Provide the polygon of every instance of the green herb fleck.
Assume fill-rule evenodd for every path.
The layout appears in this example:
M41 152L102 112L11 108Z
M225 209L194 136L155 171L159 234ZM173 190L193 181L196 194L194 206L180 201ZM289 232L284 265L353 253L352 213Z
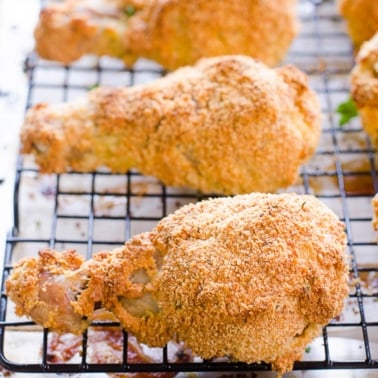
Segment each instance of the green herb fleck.
M336 110L340 115L339 126L342 126L349 122L354 117L358 116L358 111L356 106L355 103L351 97L346 101L344 102L339 104Z
M128 5L124 7L124 12L128 17L132 17L136 12L136 11L135 7L131 5Z
M310 353L311 349L311 346L307 346L305 349L305 353Z
M100 84L95 84L91 85L87 87L88 91L90 91L100 86L98 85Z

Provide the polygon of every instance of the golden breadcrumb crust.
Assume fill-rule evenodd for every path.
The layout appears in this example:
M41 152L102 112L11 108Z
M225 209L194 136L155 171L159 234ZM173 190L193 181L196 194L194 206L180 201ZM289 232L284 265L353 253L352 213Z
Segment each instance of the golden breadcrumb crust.
M69 264L65 264L65 259L73 259L71 250L62 254L52 250L41 251L38 258L28 258L17 263L6 283L7 295L15 302L18 315L40 315L35 320L46 327L62 332L78 332L88 326L74 318L81 314L91 321L95 307L100 304L118 318L123 326L137 337L138 341L153 346L162 346L170 340L183 341L195 354L205 358L224 356L249 363L265 361L280 373L290 370L295 360L299 360L306 346L332 318L341 313L348 290L348 266L345 256L345 236L343 223L338 220L334 213L313 196L290 194L253 194L213 199L185 206L165 218L150 232L135 236L122 247L110 252L101 252L82 264L76 272L72 272ZM56 292L65 291L71 302L56 302ZM47 294L46 280L41 282L41 272L50 272L48 281L53 289Z
M22 153L33 154L42 173L61 173L71 170L88 172L105 166L114 172L125 172L131 168L136 168L144 174L155 176L167 185L195 188L201 191L228 194L248 193L252 191L271 192L296 183L299 167L312 156L318 144L320 134L321 112L317 96L309 86L306 75L298 69L289 65L276 69L272 69L246 56L224 56L200 60L195 66L184 67L152 83L126 88L98 88L89 92L86 98L63 104L37 104L28 111L21 133Z
M357 52L362 43L370 39L375 34L378 29L378 2L374 0L338 0L338 7L341 14L346 19L348 33Z
M370 136L373 143L377 146L378 144L378 32L368 41L363 44L356 57L356 62L354 68L352 69L350 81L351 85L351 95L357 107L365 131Z
M372 221L373 229L376 231L378 231L378 194L374 194L376 195L372 198L372 203L373 217Z
M48 4L41 12L35 31L35 49L41 57L68 64L86 54L107 55L122 59L129 67L140 57L152 59L169 69L174 69L181 66L192 64L200 58L231 54L245 54L260 60L269 65L275 65L282 60L298 31L297 0L280 0L279 5L276 0L245 0L241 1L227 0L142 0L119 1L101 0L96 2L85 0L68 0L61 3Z

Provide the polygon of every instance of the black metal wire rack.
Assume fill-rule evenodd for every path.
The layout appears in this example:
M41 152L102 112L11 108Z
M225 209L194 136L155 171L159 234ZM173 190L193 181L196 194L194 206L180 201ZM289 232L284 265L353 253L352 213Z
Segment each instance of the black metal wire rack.
M376 237L371 225L372 216L371 199L378 190L376 151L363 131L358 118L352 120L341 129L336 107L349 97L348 76L353 64L352 48L343 21L339 16L334 1L302 1L300 3L301 31L285 60L296 65L308 74L311 85L320 97L324 116L322 137L318 150L310 162L303 166L298 184L287 190L314 194L329 206L345 223L351 263L351 291L343 314L324 328L322 336L309 346L302 360L295 363L294 370L345 369L378 369L378 251ZM41 248L50 247L60 250L74 248L88 258L98 251L120 245L134 234L149 230L163 217L186 203L200 200L204 196L197 192L165 187L153 177L144 177L134 170L120 176L99 171L88 174L73 173L59 175L41 176L33 163L20 157L17 167L14 196L14 225L7 236L2 280L3 285L14 263L22 256L34 255ZM50 334L48 330L42 330L26 319L16 318L2 286L0 307L0 364L6 369L17 372L68 373L111 372L127 373L140 372L254 372L271 370L268 364L251 364L217 361L174 362L170 357L169 346L161 349L157 362L133 363L128 360L128 334L122 331L122 350L119 362L102 364L90 362L87 351L91 348L88 332L104 323L93 324L80 341L79 360L61 363L51 362L48 345ZM98 60L88 57L68 67L41 60L32 53L26 60L25 71L30 81L26 108L37 102L45 101L52 102L67 101L98 85L133 85L152 80L165 74L160 67L150 62L141 61L132 69L125 69L120 62L105 58ZM40 341L40 350L34 360L23 351L22 340L18 348L17 358L8 351L9 339L19 337L24 331Z

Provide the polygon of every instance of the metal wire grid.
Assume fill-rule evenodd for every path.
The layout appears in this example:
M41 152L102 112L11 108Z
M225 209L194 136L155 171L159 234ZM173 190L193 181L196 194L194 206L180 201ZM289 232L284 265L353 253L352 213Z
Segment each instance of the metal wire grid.
M301 1L302 31L289 53L287 62L295 64L309 75L311 85L317 92L321 100L324 117L321 143L313 159L302 168L299 184L288 189L295 192L314 194L334 210L345 223L351 263L351 291L344 313L324 328L322 336L312 344L302 360L295 363L294 370L378 368L378 253L375 235L370 224L372 216L371 199L378 189L376 152L365 135L357 118L341 129L335 110L338 104L348 98L348 75L353 64L352 49L344 30L344 24L338 15L333 1ZM22 256L35 254L38 249L48 247L60 250L74 248L89 259L94 252L120 245L134 234L149 230L163 217L188 202L195 202L205 197L200 193L166 187L152 177L144 177L134 170L124 175L117 175L101 172L86 174L75 173L40 177L34 164L20 158L16 174L14 200L14 226L7 236L3 276L3 283L12 269L12 264ZM168 357L168 346L161 350L161 361L154 363L130 363L127 359L127 333L124 332L123 358L119 363L96 364L87 361L88 340L87 333L83 335L81 361L75 363L53 364L48 361L48 330L39 330L36 334L41 340L41 356L38 361L26 362L10 358L7 349L8 335L17 336L17 331L33 325L29 320L16 318L2 286L0 314L0 364L11 371L72 373L89 372L233 372L270 370L270 365L207 361L187 363L173 363ZM40 60L33 54L26 60L25 71L29 78L29 88L26 108L39 101L55 102L69 100L97 85L132 85L152 80L165 74L159 67L149 62L141 61L131 70L127 70L118 62L108 59L93 60L88 58L68 67ZM91 328L104 324L93 324Z

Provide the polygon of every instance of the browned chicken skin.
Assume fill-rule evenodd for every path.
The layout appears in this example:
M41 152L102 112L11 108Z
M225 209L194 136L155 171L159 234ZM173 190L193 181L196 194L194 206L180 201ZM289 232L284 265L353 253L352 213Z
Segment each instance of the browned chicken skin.
M161 221L152 231L135 236L121 248L96 254L93 259L84 262L73 250L61 254L52 250L42 250L37 258L27 258L17 263L6 282L7 296L15 302L17 315L27 315L44 326L56 331L79 333L87 327L97 308L102 307L111 312L119 319L123 327L135 335L140 342L153 346L162 346L170 340L182 341L197 355L207 358L227 356L246 363L268 361L280 373L290 370L295 360L300 359L306 346L330 320L341 312L348 290L347 286L348 268L345 257L345 237L343 225L330 210L313 196L289 194L253 194L213 199L185 206Z
M292 65L272 69L246 56L225 56L200 60L195 66L184 67L152 83L126 88L98 88L90 91L87 97L69 103L52 105L42 104L36 105L28 111L21 133L23 154L33 154L42 173L60 173L72 170L88 172L105 166L114 172L125 172L131 168L136 168L144 174L155 176L167 185L193 188L207 193L238 194L254 191L269 192L294 184L297 180L299 167L312 156L317 146L320 135L321 112L316 93L309 88L306 75Z
M230 54L243 54L251 56L269 65L275 65L283 59L291 43L298 31L298 24L296 8L297 0L269 0L221 0L138 0L122 1L100 0L95 1L83 0L68 0L61 3L50 4L41 12L39 21L35 31L36 49L40 57L65 63L71 63L86 54L107 55L122 59L129 67L140 57L151 59L171 70L184 65L192 64L200 58Z

